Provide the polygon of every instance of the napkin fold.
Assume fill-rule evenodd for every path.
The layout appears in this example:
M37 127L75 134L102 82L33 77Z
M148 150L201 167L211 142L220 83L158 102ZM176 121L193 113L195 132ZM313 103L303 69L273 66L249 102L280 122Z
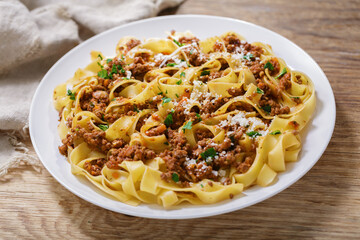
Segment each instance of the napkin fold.
M25 143L29 142L28 125L28 117L31 100L39 82L47 71L62 55L81 42L94 35L111 28L122 24L141 19L156 16L161 10L179 5L183 0L73 0L22 0L0 0L0 123L0 176L6 174L9 168L18 166L22 163L38 166L39 162L35 154L31 152Z

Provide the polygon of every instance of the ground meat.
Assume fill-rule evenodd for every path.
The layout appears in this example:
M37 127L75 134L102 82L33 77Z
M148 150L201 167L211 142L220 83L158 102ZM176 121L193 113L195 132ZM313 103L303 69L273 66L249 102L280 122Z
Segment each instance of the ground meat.
M231 88L226 91L233 97L240 96L240 95L244 95L245 94L245 90L244 92L243 88L239 87L241 88Z
M242 111L251 112L255 111L255 108L250 104L243 102L237 101L239 102L235 102L231 104L230 105L227 110L229 112L237 110Z
M248 170L251 166L254 160L254 159L250 157L246 157L245 160L237 165L236 169L238 173L244 173L248 171Z
M167 129L166 133L165 131L166 138L167 136L168 141L173 149L179 149L187 151L189 153L191 153L191 149L189 144L185 136L182 132L175 131L170 129Z
M157 136L163 134L166 130L167 129L165 125L163 124L161 124L156 127L150 129L146 131L146 135L149 136Z
M238 38L234 35L229 35L227 36L223 39L225 44L225 46L228 52L233 53L231 52L235 52L236 48L239 47L240 47L241 42L239 38Z
M127 48L127 52L128 51L137 46L141 44L141 41L137 39L129 39L131 40L126 43Z
M279 80L279 88L283 91L289 89L291 86L291 74L289 73L287 73L283 75Z
M281 105L275 101L275 100L268 96L263 95L261 98L260 102L259 100L259 104L264 110L265 108L263 107L270 106L272 111L268 112L271 116L273 116L281 114L287 114L290 112L290 108L287 106L281 107Z
M264 74L263 69L264 71L264 63L262 63L259 61L256 61L252 62L250 66L250 70L253 74L255 78L257 78L261 77L262 76L259 76Z
M112 148L112 143L106 139L106 134L104 131L95 129L93 127L90 123L89 125L89 132L88 132L83 128L79 128L79 130L75 132L77 136L83 138L83 139L89 146L105 153Z
M67 155L68 147L68 146L64 144L58 147L60 154L64 155L65 157Z
M223 105L230 100L228 99L230 98L219 97L221 98L212 98L204 104L202 109L202 113L212 113L214 112Z
M154 151L143 146L139 143L135 143L134 145L126 145L122 148L114 149L111 150L109 155L108 157L108 161L106 164L108 168L113 169L117 169L119 164L120 164L124 161L144 161L152 159L156 157L156 155Z
M224 49L224 45L221 43L217 41L214 45L213 47L213 51L216 52L222 52L226 49Z
M101 171L106 161L104 158L99 158L101 159L96 159L89 162L85 162L84 167L84 169L90 173L91 175L96 176L101 175Z
M207 139L215 137L214 136L212 132L210 130L206 129L197 129L195 132L195 137L197 141L202 141L200 140Z
M105 87L99 85L95 85L90 87L92 88L92 89L85 92L80 99L80 106L82 110L93 112L96 116L102 119L103 119L105 112L105 110L109 102L109 95L107 91L105 91Z
M134 62L127 67L127 70L131 72L135 79L140 80L142 81L145 74L153 69L153 66L149 63L146 62L144 58L140 56L141 57L135 57Z
M273 70L268 69L270 74L270 75L274 75L279 73L280 69L280 65L278 61L277 60L272 58L269 62L272 64L273 68Z
M208 56L200 51L198 48L185 48L184 51L189 60L189 63L194 66L200 66L205 63L208 59Z
M179 43L183 44L187 44L198 43L200 40L198 38L194 37L190 37L182 36L184 37L180 37L178 41Z
M199 80L205 83L209 81L210 80L221 77L222 73L223 72L211 72L210 74L206 74L206 75L199 76L198 80Z

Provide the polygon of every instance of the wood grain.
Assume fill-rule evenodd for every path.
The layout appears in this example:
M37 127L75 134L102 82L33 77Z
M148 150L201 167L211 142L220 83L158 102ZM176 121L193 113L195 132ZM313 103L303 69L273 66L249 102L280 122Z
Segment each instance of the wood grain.
M326 74L333 88L337 105L337 114L336 125L333 137L325 153L309 173L291 187L270 199L242 210L218 216L193 220L153 220L127 216L99 208L73 195L53 179L45 169L39 173L28 167L11 171L0 183L0 239L111 239L115 238L128 239L269 239L360 239L360 134L358 126L360 122L360 66L360 1L299 1L273 0L265 1L251 0L247 1L227 0L188 0L178 8L164 11L161 15L172 14L204 14L224 16L240 19L264 26L292 40L310 54L319 64Z

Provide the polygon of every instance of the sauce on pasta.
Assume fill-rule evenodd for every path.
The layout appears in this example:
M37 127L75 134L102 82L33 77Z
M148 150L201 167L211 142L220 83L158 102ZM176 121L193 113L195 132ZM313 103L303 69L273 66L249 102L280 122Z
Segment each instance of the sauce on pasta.
M234 32L228 32L222 35L200 40L189 32L180 33L173 31L164 39L151 38L141 41L133 37L124 37L117 44L115 57L107 58L99 52L91 52L92 62L86 67L77 71L73 78L55 88L54 95L55 108L60 112L59 134L63 144L59 149L60 153L68 157L73 174L84 176L96 186L121 201L133 205L143 203L154 203L169 207L185 202L196 204L211 204L233 197L252 185L266 186L275 181L278 172L285 171L286 162L297 160L301 146L299 134L309 120L315 108L315 95L312 82L305 74L290 69L283 60L275 56L270 46L259 42L249 43L241 36Z

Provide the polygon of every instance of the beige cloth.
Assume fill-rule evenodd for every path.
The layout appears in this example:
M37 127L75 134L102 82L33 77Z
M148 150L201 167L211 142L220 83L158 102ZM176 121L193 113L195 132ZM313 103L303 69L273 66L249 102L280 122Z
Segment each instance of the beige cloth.
M29 153L28 148L21 142L28 138L27 124L30 104L34 92L39 82L48 69L65 53L80 42L96 34L113 27L132 21L144 18L156 16L163 9L176 6L184 0L50 0L0 0L0 87L1 91L0 98L0 176L6 174L8 168L17 166L21 163L38 164L37 157Z

